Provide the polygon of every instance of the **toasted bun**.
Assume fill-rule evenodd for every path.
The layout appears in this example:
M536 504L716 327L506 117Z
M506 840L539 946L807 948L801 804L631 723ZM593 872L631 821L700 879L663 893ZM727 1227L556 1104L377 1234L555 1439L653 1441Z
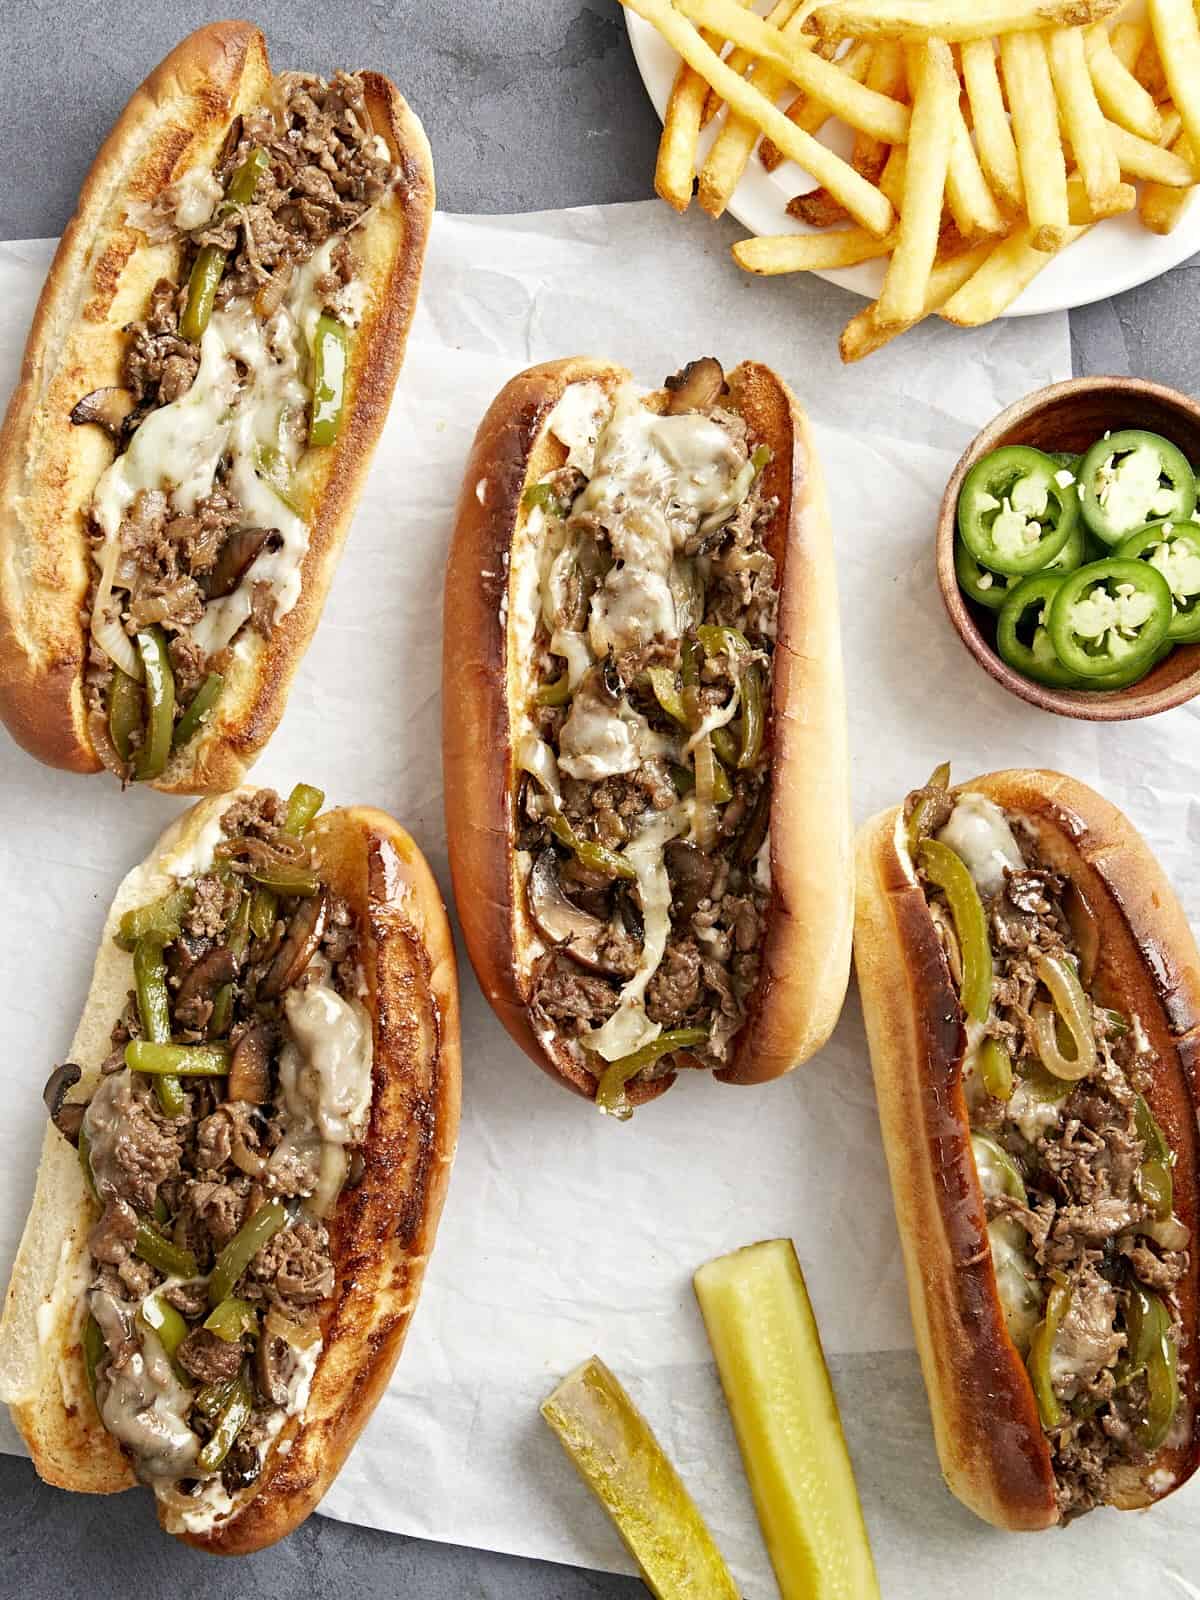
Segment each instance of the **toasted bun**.
M323 1344L304 1411L289 1420L268 1452L259 1480L236 1498L234 1511L208 1533L187 1532L160 1501L160 1521L188 1542L217 1553L244 1553L267 1546L293 1530L313 1509L339 1469L383 1390L403 1345L442 1208L457 1136L460 1089L459 1024L455 961L447 918L433 877L412 840L389 816L367 807L331 811L315 824L326 881L355 908L361 933L359 949L374 1027L373 1094L361 1182L342 1191L328 1222L337 1287L322 1315ZM62 1488L101 1493L124 1489L135 1482L129 1461L100 1421L88 1391L80 1341L88 1263L87 1236L98 1211L85 1186L76 1153L51 1125L46 1133L33 1203L10 1282L0 1332L0 1390L44 1480ZM209 839L234 794L201 802L166 831L151 857L123 880L108 916L85 1009L69 1057L82 1068L81 1090L89 1093L110 1048L109 1033L132 981L131 959L112 942L122 913L164 893L203 839Z
M762 951L762 971L729 1065L716 1074L727 1082L754 1083L776 1077L807 1059L827 1040L840 1012L848 975L852 914L847 742L835 570L823 481L806 418L786 385L764 365L745 362L728 375L730 407L744 415L753 436L772 447L764 488L779 504L765 539L780 574L780 601L772 694L771 900ZM471 960L482 989L511 1036L550 1076L592 1099L597 1081L557 1038L537 1035L528 1009L538 937L526 908L521 869L514 848L514 814L518 777L513 746L514 709L529 698L529 669L514 645L514 594L529 542L523 490L563 463L567 451L547 430L547 420L568 385L591 379L612 395L631 375L612 363L580 357L538 365L515 377L494 400L475 437L458 505L445 586L443 736L447 819L456 899ZM629 1088L634 1105L658 1097L674 1079L670 1076Z
M249 22L221 22L198 29L176 48L136 92L97 156L55 256L35 314L18 384L0 432L0 716L18 743L47 764L83 773L102 768L87 728L83 681L88 639L81 611L91 575L86 520L96 482L112 460L113 447L100 428L71 425L70 410L91 389L120 382L125 325L143 315L153 283L178 271L178 245L151 242L126 220L130 204L149 202L190 168L215 162L232 118L260 102L272 84L265 39ZM309 546L301 568L301 598L264 640L254 633L231 668L216 711L198 736L174 757L155 786L176 793L220 792L236 786L280 720L292 677L316 626L370 458L386 417L415 304L434 201L432 157L420 122L388 79L364 72L363 83L375 130L386 139L404 180L353 235L367 296L363 319L352 345L343 424L336 444L305 456L296 479L311 508Z
M858 836L855 958L908 1283L913 1320L942 1469L951 1490L978 1515L1001 1528L1037 1530L1058 1522L1052 1459L1024 1362L1008 1334L996 1285L983 1198L972 1155L962 1078L965 1032L954 986L903 839L901 807L866 822ZM1043 856L1068 877L1097 921L1101 951L1092 990L1103 1003L1138 1014L1161 1064L1147 1098L1177 1158L1174 1174L1176 1212L1198 1237L1196 1079L1200 1050L1200 956L1178 900L1145 843L1119 811L1082 783L1051 771L1011 770L974 779L953 792L978 791L1034 826ZM1199 1372L1190 1358L1181 1376L1186 1438L1155 1455L1153 1473L1130 1467L1113 1476L1114 1503L1124 1509L1147 1505L1185 1482L1200 1461ZM1178 1295L1187 1350L1197 1347L1200 1259L1195 1250Z

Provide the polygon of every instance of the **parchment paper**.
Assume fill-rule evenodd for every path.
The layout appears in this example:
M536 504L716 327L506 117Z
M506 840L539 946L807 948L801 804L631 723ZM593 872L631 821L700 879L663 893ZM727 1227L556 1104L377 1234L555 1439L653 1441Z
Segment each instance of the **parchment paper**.
M795 1237L835 1377L885 1594L898 1600L968 1587L973 1595L1200 1597L1199 1491L1187 1489L1148 1516L1098 1513L1060 1535L1006 1537L975 1521L941 1485L916 1363L859 1010L853 990L833 1042L808 1067L764 1088L738 1090L692 1074L626 1126L604 1120L550 1083L509 1044L463 961L465 1107L458 1164L419 1312L394 1382L321 1509L328 1515L396 1531L600 1568L630 1569L622 1548L538 1417L536 1405L563 1372L597 1350L631 1388L688 1482L751 1600L776 1594L689 1283L692 1270L712 1255L765 1236ZM474 426L503 380L531 361L587 350L623 359L649 385L699 353L771 361L810 406L830 488L840 565L857 820L896 800L946 755L959 775L1022 762L1058 765L1099 786L1146 831L1194 916L1200 916L1200 717L1194 707L1127 727L1094 728L1046 716L1006 696L969 659L946 622L933 578L935 506L955 457L978 427L1018 395L1070 372L1066 317L1002 323L969 335L934 324L848 372L838 366L835 335L856 302L825 283L751 280L728 261L734 231L646 204L507 218L438 217L408 359L354 530L285 718L255 777L284 788L300 777L325 786L332 802L368 801L393 809L424 846L448 896L438 754L441 578L453 501ZM1 975L7 1010L0 1066L0 1272L8 1269L28 1203L44 1119L39 1088L70 1040L113 887L179 807L171 798L49 772L0 737ZM0 392L12 383L50 247L42 242L0 246Z

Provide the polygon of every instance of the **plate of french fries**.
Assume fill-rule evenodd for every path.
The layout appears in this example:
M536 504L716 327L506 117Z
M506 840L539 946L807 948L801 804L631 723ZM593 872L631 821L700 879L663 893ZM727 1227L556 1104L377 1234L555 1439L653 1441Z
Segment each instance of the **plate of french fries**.
M815 272L869 298L841 335L842 359L858 361L930 315L970 328L1002 316L1038 314L1088 304L1149 280L1200 250L1200 206L1191 203L1200 168L1200 20L1192 0L794 0L622 0L638 67L664 125L654 180L658 194L680 212L694 200L714 218L727 210L755 235L732 246L739 266L760 275Z

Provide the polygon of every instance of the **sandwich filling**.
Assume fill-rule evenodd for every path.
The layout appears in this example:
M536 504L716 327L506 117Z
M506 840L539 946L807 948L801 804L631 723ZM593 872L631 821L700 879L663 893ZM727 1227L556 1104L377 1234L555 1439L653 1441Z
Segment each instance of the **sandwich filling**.
M252 637L267 638L298 602L311 522L306 487L307 457L336 440L345 408L348 363L366 294L353 234L402 178L383 139L374 133L359 76L340 72L329 82L299 73L279 76L267 101L233 121L214 169L192 169L149 205L131 205L126 220L155 246L173 246L177 270L156 282L143 318L127 326L120 384L82 397L70 416L75 425L101 425L116 443L117 455L98 482L87 514L94 574L85 611L90 633L86 688L90 735L100 757L123 779L154 779L214 712L231 665L250 648Z
M70 1063L58 1068L47 1086L47 1103L59 1132L76 1146L98 1216L88 1236L88 1279L79 1314L88 1381L101 1419L145 1482L168 1504L174 1526L200 1532L231 1514L238 1492L255 1483L273 1439L304 1406L322 1342L322 1315L335 1289L327 1219L344 1185L355 1182L371 1107L373 1042L353 911L329 886L307 828L323 796L300 785L285 805L268 789L233 800L189 858L172 863L175 883L163 898L125 913L117 938L132 954L133 988L112 1032L112 1050L87 1101L65 1098L82 1074Z
M1177 1289L1189 1271L1191 1235L1174 1210L1173 1156L1150 1104L1160 1061L1140 1019L1106 1005L1093 986L1100 956L1098 927L1077 890L1040 856L1036 828L979 793L947 794L942 773L905 803L906 841L965 1014L967 1045L962 1076L975 1164L986 1207L993 1265L1009 1334L1026 1362L1053 1459L1058 1507L1065 1520L1113 1500L1134 1473L1143 1477L1159 1453L1186 1439L1191 1422L1178 1380L1187 1358Z
M719 1067L729 1062L758 974L769 892L770 711L779 575L765 539L778 503L764 492L762 474L771 454L731 406L720 364L706 357L667 381L665 403L650 407L630 384L610 395L595 381L570 385L549 420L548 429L568 450L566 463L525 491L526 518L513 546L508 649L524 698L516 712L516 891L538 936L529 996L536 1027L551 1053L565 1051L597 1077L600 1108L627 1115L626 1087L688 1066Z

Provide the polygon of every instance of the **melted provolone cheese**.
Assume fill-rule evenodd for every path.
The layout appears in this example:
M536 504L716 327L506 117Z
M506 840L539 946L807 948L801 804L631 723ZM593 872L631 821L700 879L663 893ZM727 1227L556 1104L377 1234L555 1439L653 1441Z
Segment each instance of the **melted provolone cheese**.
M593 690L593 685L587 684L572 699L570 711L559 735L558 766L571 777L592 781L636 771L648 757L673 751L673 741L651 730L646 718L632 708L623 695L615 702Z
M958 799L947 823L937 834L937 838L956 852L966 865L982 897L986 899L999 892L1004 886L1006 868L1020 871L1026 863L1002 809L981 793L967 792Z
M148 1329L142 1328L142 1349L131 1356L119 1370L108 1369L99 1397L100 1414L107 1430L132 1453L139 1477L144 1481L177 1480L193 1466L200 1448L200 1441L186 1421L193 1392L179 1381L157 1337Z

